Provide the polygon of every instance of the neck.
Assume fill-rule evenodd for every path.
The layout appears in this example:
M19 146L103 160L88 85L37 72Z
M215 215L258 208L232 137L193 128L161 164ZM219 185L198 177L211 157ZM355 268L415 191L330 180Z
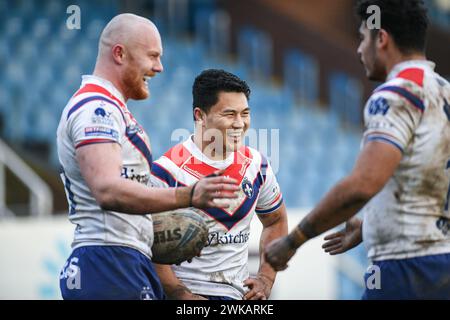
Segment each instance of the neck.
M426 58L424 54L420 53L413 53L409 54L399 54L395 56L391 59L389 59L389 61L386 65L386 77L387 77L395 66L400 63L413 60L426 60Z
M193 137L193 141L195 144L207 158L216 161L224 160L228 157L230 153L223 150L222 146L223 146L221 142L220 144L221 148L216 148L216 143L214 142L207 141L203 140L202 135L197 133L195 133Z
M94 70L93 75L99 77L108 81L112 83L116 89L120 92L125 101L125 103L128 99L128 98L125 94L122 83L118 80L120 78L119 77L115 75L113 68L109 68L103 65L104 64L97 63Z

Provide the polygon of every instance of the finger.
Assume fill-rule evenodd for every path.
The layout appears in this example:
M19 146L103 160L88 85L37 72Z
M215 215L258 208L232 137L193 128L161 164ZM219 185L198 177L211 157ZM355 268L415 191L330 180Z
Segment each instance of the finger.
M254 297L257 293L257 291L253 289L253 290L248 291L244 296L244 300L251 300L253 296Z
M326 242L322 245L322 249L323 248L335 245L339 243L341 243L341 239L340 238L338 239L330 240Z
M219 191L229 191L227 192L234 191L238 191L240 190L240 186L238 185L222 183L222 184L217 185L219 186Z
M218 191L212 193L211 194L213 198L234 199L239 197L239 194L236 192Z
M252 300L266 300L262 298L265 298L265 294L261 292L256 293L252 298L249 299Z
M343 247L340 245L335 245L337 246L333 246L329 248L325 249L325 252L329 252L341 249Z
M228 177L220 176L216 177L212 177L207 179L207 183L210 184L215 184L222 183L238 185L238 181L236 179Z
M210 184L206 186L205 187L206 191L211 192L218 192L223 191L231 193L235 191L239 191L240 190L240 186L232 184L220 183L216 183L214 184Z
M334 239L334 238L343 236L343 233L341 232L335 232L337 233L333 233L328 235L324 237L324 240L329 240Z
M344 252L344 251L342 248L340 249L329 252L330 255L335 255L340 254Z
M217 202L213 199L208 201L207 200L206 207L211 208L216 208L225 209L229 208L231 204L227 202Z
M325 250L330 251L332 251L338 249L342 247L342 243L338 243L338 244L333 245L326 248Z
M221 169L216 171L211 175L219 176L223 174L224 174L226 169Z
M254 285L255 283L255 279L249 278L248 278L243 282L244 286L249 287Z

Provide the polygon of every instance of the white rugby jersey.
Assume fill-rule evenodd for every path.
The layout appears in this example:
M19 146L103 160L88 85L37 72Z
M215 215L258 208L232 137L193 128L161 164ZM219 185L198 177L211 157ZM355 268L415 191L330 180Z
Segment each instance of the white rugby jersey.
M207 246L202 250L200 257L195 257L191 263L184 262L179 266L173 266L174 272L192 292L203 295L226 296L236 299L241 299L245 293L243 282L249 275L247 266L248 262L248 243L250 232L250 223L255 213L260 214L270 214L279 208L283 201L277 181L267 160L257 151L247 147L243 147L223 161L214 161L207 158L195 144L191 137L183 143L175 146L159 159L153 163L151 181L154 187L170 187L192 185L202 177L206 176L220 169L226 169L224 175L234 178L240 183L239 199L234 200L230 208L201 210L206 218L210 227Z
M443 78L434 72L434 63L427 61L408 61L396 65L390 73L386 82L375 90L366 105L364 115L366 128L363 143L374 140L390 143L399 149L403 155L402 159L394 174L383 188L364 208L363 239L368 251L369 260L399 259L450 252L450 215L448 210L450 151L450 84Z
M123 162L121 177L148 185L150 175L152 156L148 137L129 111L120 92L108 81L95 76L83 76L81 87L69 101L62 114L57 133L57 143L59 160L62 166L61 176L64 184L69 205L69 220L76 225L72 246L74 249L81 246L94 245L118 245L132 247L151 257L151 247L153 243L153 227L151 215L133 215L103 210L97 203L81 174L79 166L76 160L76 149L93 143L117 143L121 145Z

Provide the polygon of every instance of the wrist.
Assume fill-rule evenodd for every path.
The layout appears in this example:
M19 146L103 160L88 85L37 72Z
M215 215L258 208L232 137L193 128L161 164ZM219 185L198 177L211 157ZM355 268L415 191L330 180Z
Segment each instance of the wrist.
M289 244L291 248L292 249L296 250L297 249L304 243L308 240L308 239L299 227L296 227L295 229L288 234L287 239Z
M179 208L183 208L190 207L191 205L191 192L193 188L193 186L189 186L191 187L176 187L175 190L175 197L176 207Z
M271 286L272 286L275 280L275 275L272 277L264 273L260 272L257 275L263 282Z

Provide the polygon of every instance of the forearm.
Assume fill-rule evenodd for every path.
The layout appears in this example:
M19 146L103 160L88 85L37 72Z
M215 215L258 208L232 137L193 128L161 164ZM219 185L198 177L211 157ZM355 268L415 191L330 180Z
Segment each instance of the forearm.
M352 178L346 178L337 184L334 188L330 190L314 210L309 213L289 235L290 240L295 247L298 247L309 239L335 227L349 219L359 212L370 199L372 195L361 191L362 189Z
M191 297L192 293L182 282L182 281L177 278L171 267L172 266L157 264L155 262L154 266L163 287L165 293L169 299L176 300L182 299L187 297Z
M265 248L268 244L274 240L287 235L288 229L287 223L287 219L284 213L276 222L271 225L264 227L261 234L259 250L260 254L260 264L258 274L266 277L272 281L273 284L276 276L276 272L269 264L265 259Z
M137 182L121 178L117 178L110 181L102 188L96 188L100 191L96 198L104 209L133 214L145 214L164 211L171 210L183 207L188 207L190 203L190 188L155 188L146 186Z

